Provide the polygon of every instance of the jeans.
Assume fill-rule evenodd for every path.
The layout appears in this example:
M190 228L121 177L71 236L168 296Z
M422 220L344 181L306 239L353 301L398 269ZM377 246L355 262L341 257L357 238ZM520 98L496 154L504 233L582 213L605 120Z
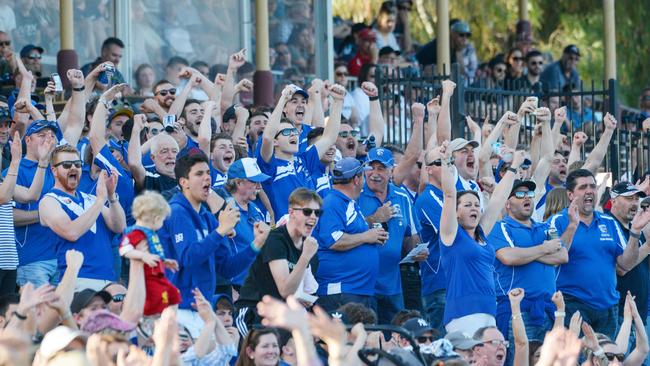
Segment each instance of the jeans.
M421 280L419 272L419 268L417 264L402 264L400 267L401 283L403 291L403 301L405 309L423 311L421 292Z
M32 283L35 288L37 288L45 284L57 285L58 281L57 260L53 259L49 260L33 262L23 266L19 266L17 270L17 284L21 287L27 283Z
M0 270L0 297L10 294L14 294L18 292L16 290L17 270L13 270Z
M591 326L595 332L605 334L611 339L615 339L617 330L618 316L618 304L604 310L593 309L575 297L564 295L566 308L565 325L568 328L572 315L577 311L579 311L584 321L591 325Z
M521 318L524 322L526 334L529 340L536 340L543 341L547 332L553 327L553 320L545 313L543 324L539 326L534 326L530 325L530 313L521 311ZM510 345L507 349L507 354L505 366L509 366L513 364L515 347L513 330L512 329L512 319L510 325L508 328L508 340Z
M400 311L404 309L404 302L402 293L395 295L375 295L376 299L377 306L377 310L378 324L391 324L393 317Z
M317 304L321 307L327 312L333 312L343 305L353 302L355 303L359 303L371 309L376 312L377 310L377 304L376 300L373 296L350 294L340 293L342 294L328 295L322 296L317 300Z
M445 336L445 328L443 322L445 305L446 293L445 289L441 289L429 294L424 296L423 299L425 315L431 326L439 331L441 336Z

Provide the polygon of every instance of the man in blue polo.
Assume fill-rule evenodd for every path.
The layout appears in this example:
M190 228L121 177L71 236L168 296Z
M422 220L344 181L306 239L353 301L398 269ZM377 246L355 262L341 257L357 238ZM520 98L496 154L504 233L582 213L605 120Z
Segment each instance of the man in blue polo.
M554 306L550 299L556 290L555 283L555 266L567 263L568 255L559 238L555 237L548 229L548 224L543 222L539 223L531 219L534 209L535 182L530 181L516 180L506 203L507 216L501 221L496 223L488 238L489 243L494 247L498 261L494 261L497 299L497 327L512 343L514 338L510 325L511 314L508 293L512 288L524 288L526 296L521 305L521 315L525 325L527 334L530 339L542 339L552 324ZM514 350L509 351L509 360L514 354Z
M333 188L324 200L322 208L325 214L321 218L316 229L319 246L318 254L319 264L315 277L319 285L317 293L319 297L317 303L327 311L332 311L349 302L356 302L373 309L376 309L375 289L379 268L378 246L385 243L389 236L382 227L370 229L359 206L355 201L359 196L364 184L363 171L369 169L354 158L343 158L333 167Z
M389 324L396 313L404 308L399 264L402 257L402 252L409 252L419 241L417 221L408 194L405 190L390 183L394 161L391 151L381 147L371 149L368 153L368 164L371 169L365 172L366 181L358 201L361 211L369 224L380 224L389 234L388 239L385 244L379 247L379 272L375 289L375 295L377 303L378 324ZM426 259L426 252L415 258L419 261Z
M622 230L616 220L610 216L595 211L596 201L596 182L592 173L584 169L578 169L568 174L566 185L571 206L550 218L550 226L556 229L568 251L570 261L558 269L556 285L558 289L563 292L566 305L566 325L574 312L579 310L584 320L592 326L596 332L603 333L611 338L615 336L617 326L619 294L616 290L616 271L627 272L635 266L639 253L639 240L641 231L650 220L650 210L637 213L631 223L629 240L625 240Z

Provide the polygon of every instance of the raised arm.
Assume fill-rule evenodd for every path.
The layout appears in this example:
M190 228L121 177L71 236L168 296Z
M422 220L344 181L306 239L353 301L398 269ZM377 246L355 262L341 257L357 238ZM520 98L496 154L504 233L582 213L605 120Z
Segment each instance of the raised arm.
M102 216L108 229L114 233L122 233L126 227L126 221L125 212L115 194L115 190L117 185L118 175L116 170L112 169L109 177L105 170L102 170L99 177L100 180L104 179L105 184L103 185L97 184L97 195L102 196L106 195L108 199L109 207L102 207ZM100 189L105 189L106 193L100 191Z
M194 76L200 79L196 86L200 87L208 96L211 100L210 96L213 95L216 85L211 81L204 75L199 71L191 67L182 67L179 77L183 79L188 79Z
M423 134L424 114L425 106L420 103L415 103L411 106L412 116L412 132L411 137L408 143L401 163L396 166L393 171L393 183L398 186L407 178L413 165L416 164L419 157L423 149Z
M441 106L440 113L438 117L437 131L438 141L440 144L443 141L451 141L452 137L451 128L451 123L450 102L454 92L456 85L453 81L447 79L442 81L442 89Z
M133 117L134 123L128 147L128 163L129 169L134 179L137 188L143 188L146 172L142 162L142 156L140 140L140 134L146 122L146 116L143 114L138 114Z
M143 315L146 295L144 275L144 263L141 261L133 260L129 262L129 281L127 291L124 300L122 311L120 314L120 318L133 323L137 323Z
M100 84L98 83L98 79L101 73L105 71L109 67L115 68L114 63L107 61L100 64L88 73L85 77L84 85L85 89L84 91L86 100L93 96L92 95L95 89L98 85L102 86L97 90L104 90L106 87L106 85Z
M84 78L83 73L79 70L71 69L67 71L67 75L72 87L72 96L66 105L67 113L60 116L59 121L64 139L72 146L76 146L81 136L85 120L85 111L86 101L84 89Z
M323 132L322 137L315 142L314 146L317 150L320 158L322 158L329 148L336 143L341 123L341 112L346 91L344 87L337 84L335 84L330 87L330 94L333 100L331 107L329 120Z
M309 121L305 118L305 122L309 122L309 124L314 127L323 127L325 118L323 108L323 102L321 96L323 89L323 81L317 78L312 81L311 86L308 90L309 95L308 104L310 107L312 115Z
M234 142L238 141L243 138L245 139L247 121L249 120L250 113L247 109L241 106L236 106L235 108L236 122L232 134L232 138Z
M440 235L441 243L447 246L451 246L454 242L458 230L457 211L457 194L454 177L457 175L456 169L451 160L452 153L448 147L449 141L444 141L441 147L440 151L442 158L441 182L444 198L440 223Z
M275 108L271 114L267 125L264 130L262 137L262 141L260 150L260 154L263 160L267 162L271 160L274 150L274 144L275 136L278 132L284 108L287 102L288 102L295 91L294 87L287 85L283 90L281 95Z
M497 123L480 148L478 156L480 169L479 174L482 177L488 177L493 176L492 165L491 167L490 160L493 149L493 144L497 142L502 135L506 126L510 127L517 124L517 120L512 118L512 115L505 113Z
M426 139L426 152L440 145L439 144L437 133L438 125L438 118L440 111L440 100L439 96L436 96L427 103L428 120L427 125L427 133L428 137Z
M529 366L529 343L525 328L524 322L522 318L521 309L520 305L525 295L523 288L514 288L508 294L511 306L512 320L512 328L514 340L515 353L513 363L514 366Z
M167 113L169 115L175 115L177 120L178 119L189 96L193 88L201 83L202 80L201 77L196 74L192 74L187 83L179 95L177 95L169 109Z
M617 272L622 275L633 269L639 255L639 237L645 227L650 221L650 210L639 210L634 217L631 223L629 238L622 254L617 257Z
M286 299L289 295L293 295L297 290L303 278L305 271L314 255L315 255L318 249L318 242L311 236L304 239L303 243L302 252L298 260L291 271L289 271L288 263L286 259L277 259L269 262L269 267L274 281L282 298Z
M582 148L584 145L588 138L584 132L580 131L576 131L573 136L571 148L567 164L569 166L575 162L581 159Z
M46 119L49 121L56 121L57 118L56 115L53 103L55 94L55 86L54 82L50 80L47 84L46 88L44 90L44 95L46 110Z
M607 113L604 118L605 130L601 136L597 144L589 155L585 163L582 168L591 171L594 175L602 163L602 162L607 152L608 147L617 125L616 119L609 113Z
M89 128L88 137L94 155L98 154L101 149L106 145L106 124L108 117L108 110L117 94L124 90L127 86L127 84L118 84L105 91L101 96L97 104Z
M199 126L198 136L198 140L199 148L209 157L211 152L210 149L210 145L212 133L212 129L211 118L214 113L215 109L216 109L218 113L215 113L220 116L219 108L216 101L209 100L202 103L204 111L203 117Z
M237 74L238 69L245 64L246 60L246 50L245 48L230 56L227 71L223 85L223 91L221 97L221 110L223 111L233 104L235 93L235 82Z
M473 140L479 143L479 147L482 146L482 132L481 128L470 116L466 116L465 121L470 132L471 136L470 140Z
M383 142L385 123L381 108L380 102L378 98L378 90L375 84L368 82L364 82L361 86L363 92L370 98L369 107L369 134L375 136L376 146L381 146Z
M38 146L37 153L38 164L37 165L37 169L29 189L20 185L16 185L14 193L14 199L19 202L24 203L35 202L41 197L45 176L45 172L49 165L51 152L53 151L56 143L55 139L49 139L43 144Z
M510 192L516 176L509 168L499 183L496 187L486 208L480 220L482 228L486 234L490 233L495 223L501 216L502 210ZM524 159L524 151L518 151L514 153L513 160L511 164L511 169L518 170Z
M16 131L11 142L11 161L8 170L4 179L0 185L0 204L4 204L10 202L14 195L19 167L22 156L22 142L19 135Z
M516 115L518 123L510 126L506 134L504 141L505 145L515 150L518 142L520 129L522 122L526 116L526 115L534 112L537 106L538 99L535 97L528 97L522 104L519 109Z
M644 325L643 320L638 311L635 301L631 300L630 304L636 335L636 344L634 349L624 361L623 366L636 366L641 365L650 351L647 334Z
M553 325L553 329L564 329L564 321L566 316L565 309L565 304L562 292L557 290L552 296L551 300L554 304L556 308L555 315L555 320Z
M561 130L563 125L566 120L566 108L565 106L558 108L554 111L554 117L555 121L552 128L553 146L554 151L556 150L561 141L561 135L562 137Z

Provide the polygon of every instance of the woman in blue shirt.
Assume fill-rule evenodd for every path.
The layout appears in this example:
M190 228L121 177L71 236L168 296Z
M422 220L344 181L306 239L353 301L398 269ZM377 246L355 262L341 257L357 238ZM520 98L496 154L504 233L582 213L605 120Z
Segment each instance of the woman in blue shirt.
M441 146L442 164L441 180L444 199L440 224L440 235L442 264L447 280L446 304L444 314L444 322L447 332L460 331L467 334L473 334L477 329L487 326L495 326L496 300L493 272L493 264L495 257L495 251L485 240L500 215L515 178L517 170L524 158L523 151L518 151L514 156L512 164L494 191L485 210L482 214L478 193L469 190L457 192L454 179L456 174L447 142Z

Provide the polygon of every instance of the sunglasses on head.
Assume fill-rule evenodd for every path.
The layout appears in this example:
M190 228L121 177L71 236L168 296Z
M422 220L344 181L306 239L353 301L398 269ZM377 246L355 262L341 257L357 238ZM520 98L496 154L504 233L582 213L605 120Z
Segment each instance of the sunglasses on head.
M113 295L112 300L114 302L122 302L124 300L125 296L125 294L115 294L117 295Z
M427 166L436 166L440 167L442 164L442 163L441 159L437 159L435 160L434 160L427 164Z
M358 137L360 133L359 131L355 130L352 130L348 131L343 131L339 132L338 136L342 138L346 138L350 136L354 137Z
M0 41L0 46L9 46L11 45L11 41Z
M63 161L58 163L54 165L54 167L58 167L61 166L65 169L67 170L72 168L72 166L73 166L78 169L82 167L83 162L80 160L71 160L67 161Z
M302 211L305 216L311 216L313 212L314 213L316 217L321 217L323 211L322 209L302 208L293 208L294 210L298 210Z
M424 343L428 341L430 342L434 342L435 340L436 339L432 336L419 336L421 337L417 337L417 342L420 343Z
M275 138L276 138L280 135L284 136L299 135L299 132L297 128L295 127L291 127L293 128L286 128L282 129L276 133Z
M623 362L625 358L625 355L622 353L616 353L606 352L605 355L609 361L614 361L614 359L618 360L619 362Z
M513 197L514 196L519 199L522 199L526 197L530 198L534 198L535 196L535 192L533 191L517 191L513 193Z
M169 89L165 89L158 91L157 95L158 94L159 94L164 97L165 96L169 93L171 95L175 95L177 90L175 89L177 88L173 88Z

